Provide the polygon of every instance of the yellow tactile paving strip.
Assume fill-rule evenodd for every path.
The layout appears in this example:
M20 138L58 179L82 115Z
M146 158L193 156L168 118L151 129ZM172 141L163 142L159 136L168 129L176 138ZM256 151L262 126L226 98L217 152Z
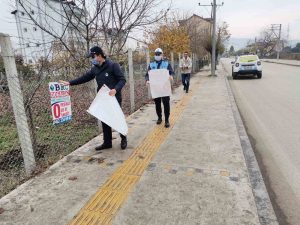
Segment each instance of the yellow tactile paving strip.
M164 124L155 127L143 141L134 151L130 157L121 165L80 211L68 225L107 225L111 224L113 218L123 203L134 186L138 181L156 153L170 132L176 122L180 117L187 104L192 96L192 91L190 93L184 96L172 109L170 118L171 128L165 129Z

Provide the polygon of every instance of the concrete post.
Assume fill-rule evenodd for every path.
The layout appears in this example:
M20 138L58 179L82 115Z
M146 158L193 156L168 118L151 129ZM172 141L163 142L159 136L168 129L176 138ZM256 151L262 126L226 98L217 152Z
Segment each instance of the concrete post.
M19 74L19 80L22 85L24 81L24 75L22 71L20 71Z
M174 81L177 82L178 77L178 73L177 75L174 69L174 64L175 66L174 61L174 54L175 53L171 52L171 66L173 69L175 74L175 78Z
M181 78L181 72L180 63L181 57L181 53L178 53L178 78L176 81L178 84L178 79L182 79Z
M130 96L130 109L131 113L133 113L135 109L135 99L134 82L133 65L132 49L128 49L128 58L129 74L129 80Z
M21 145L24 162L25 168L27 175L31 174L35 168L36 165L35 160L29 128L25 111L23 97L19 80L16 67L15 60L10 39L8 35L2 34L0 32L0 46L2 51L2 55L4 63L8 85L13 108L13 110L17 127L18 134Z
M198 69L197 64L197 57L196 53L192 54L194 55L192 63L193 63L194 67L194 73L198 72L197 69Z
M0 81L4 80L5 79L3 74L4 73L0 72ZM0 85L0 92L4 91L4 87L5 89L4 85Z
M92 83L92 84L94 91L94 96L98 95L97 94L97 88L98 86L95 78ZM99 120L97 120L98 130L100 135L103 131L102 126L102 122Z
M192 73L195 73L195 55L196 54L192 53Z
M171 65L174 70L174 54L175 53L171 52Z
M150 55L148 47L146 51L146 57L147 69L147 71L150 64ZM147 90L148 88L148 99L152 99L151 92L149 84Z

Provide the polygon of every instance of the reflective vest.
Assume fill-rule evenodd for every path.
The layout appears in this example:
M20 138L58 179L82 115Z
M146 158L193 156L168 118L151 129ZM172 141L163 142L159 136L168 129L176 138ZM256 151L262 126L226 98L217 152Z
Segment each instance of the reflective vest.
M160 65L160 68L159 69L164 69L168 69L168 65L169 65L168 61L163 60ZM154 61L150 63L150 66L151 70L154 69L158 69L157 67L158 67L158 63L155 61Z

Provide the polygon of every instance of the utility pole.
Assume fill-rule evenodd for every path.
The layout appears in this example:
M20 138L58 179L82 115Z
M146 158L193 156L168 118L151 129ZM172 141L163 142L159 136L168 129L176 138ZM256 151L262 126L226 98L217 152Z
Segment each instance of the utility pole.
M212 5L201 5L199 2L199 6L212 6L213 18L213 23L212 40L212 47L211 64L211 76L216 76L215 72L216 66L216 43L217 39L216 34L216 10L217 6L223 6L224 4L224 2L223 1L221 5L217 5L216 0L212 0L214 1L210 4Z
M290 34L289 36L290 32L290 27L288 23L287 34L287 40L288 46L290 46L290 42L289 40Z
M277 61L279 59L279 55L281 50L281 39L280 41L281 37L281 32L282 24L280 24L279 30L278 45L279 48L277 52ZM279 46L280 44L280 48Z
M280 55L281 49L282 51L281 38L281 34L282 24L271 24L271 30L277 39L276 43L277 59L278 60ZM277 33L278 31L278 35Z
M214 0L213 3L213 26L212 43L212 55L211 70L211 74L212 76L216 76L215 72L216 62L216 0Z

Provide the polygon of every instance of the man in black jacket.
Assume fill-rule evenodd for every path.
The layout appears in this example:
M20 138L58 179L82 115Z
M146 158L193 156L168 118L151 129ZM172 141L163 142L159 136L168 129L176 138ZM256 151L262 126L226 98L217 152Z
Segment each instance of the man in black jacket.
M115 96L121 106L122 99L121 90L125 84L126 80L123 73L120 68L119 64L108 59L106 59L106 56L101 48L97 46L91 48L88 57L92 58L93 67L82 76L76 79L69 81L70 82L64 81L59 81L66 85L77 85L85 83L94 79L96 79L98 87L96 88L98 92L104 84L112 90L109 93L110 96ZM96 148L96 151L112 148L112 129L106 124L102 122L103 134L104 143ZM125 135L120 134L121 138L121 149L126 149L127 145L127 139Z

